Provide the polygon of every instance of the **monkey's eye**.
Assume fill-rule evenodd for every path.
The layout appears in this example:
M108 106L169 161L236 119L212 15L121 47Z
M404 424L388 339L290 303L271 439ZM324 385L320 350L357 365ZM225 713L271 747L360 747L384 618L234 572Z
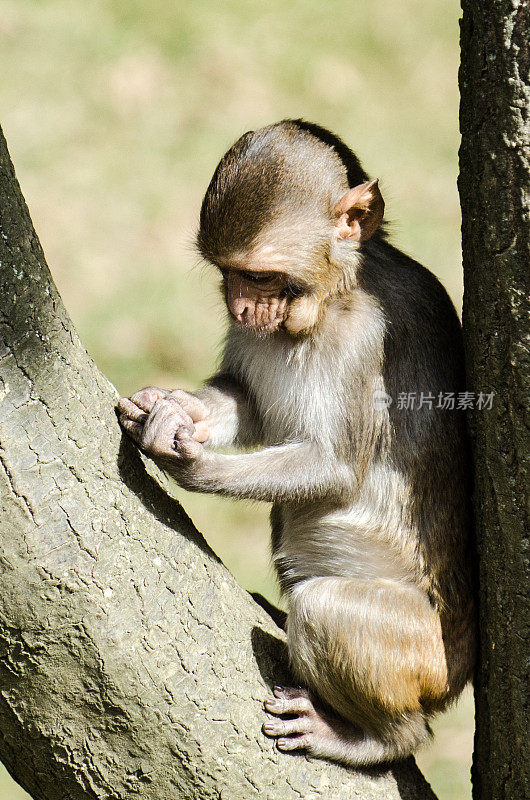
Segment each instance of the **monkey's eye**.
M247 280L253 283L260 284L265 284L277 277L274 273L257 273L244 271L240 271L240 275Z

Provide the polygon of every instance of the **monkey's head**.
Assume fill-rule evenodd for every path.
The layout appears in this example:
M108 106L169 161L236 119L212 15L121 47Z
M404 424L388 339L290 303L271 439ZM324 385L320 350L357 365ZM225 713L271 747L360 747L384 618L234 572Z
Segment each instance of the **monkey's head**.
M294 335L309 333L317 323L328 299L354 284L360 245L376 232L383 218L384 204L377 181L368 181L356 157L338 137L319 126L299 120L287 120L243 135L222 158L209 185L202 204L197 242L201 255L221 271L227 307L234 322L261 333L271 333L282 328Z

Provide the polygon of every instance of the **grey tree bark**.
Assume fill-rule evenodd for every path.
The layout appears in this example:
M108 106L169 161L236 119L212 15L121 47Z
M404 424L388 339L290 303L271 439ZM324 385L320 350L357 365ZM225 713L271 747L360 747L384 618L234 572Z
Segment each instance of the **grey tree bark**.
M519 800L530 796L528 664L530 648L528 486L530 362L528 346L530 238L529 178L530 174L529 121L530 112L529 49L530 17L528 0L463 0L463 21L461 31L461 129L460 176L465 294L464 321L470 389L495 394L492 411L476 410L471 418L475 458L475 505L479 560L480 606L480 659L476 688L477 723L473 777L475 800Z
M284 635L229 574L177 504L159 487L164 478L140 459L137 451L121 434L113 409L118 396L83 348L64 309L45 262L0 131L0 757L16 780L39 800L123 799L137 796L147 800L177 798L237 800L245 798L371 798L436 800L412 760L382 771L354 772L326 762L280 754L261 733L262 703L272 682L286 680Z

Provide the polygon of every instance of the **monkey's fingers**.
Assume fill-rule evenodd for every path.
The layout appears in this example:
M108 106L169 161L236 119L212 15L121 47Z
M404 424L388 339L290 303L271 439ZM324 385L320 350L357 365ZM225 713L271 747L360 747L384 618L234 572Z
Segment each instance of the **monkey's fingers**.
M120 418L120 423L123 428L126 432L137 444L141 444L142 435L144 428L143 423L136 422L128 417L121 415Z
M204 450L201 444L197 441L186 427L182 426L176 430L174 438L174 448L177 454L185 461L191 461L196 459L203 455Z
M157 387L147 387L132 394L130 400L146 413L150 413L157 400L164 398L171 393L167 390L161 389Z
M118 403L117 407L120 413L120 422L122 417L141 423L145 422L147 415L135 402L128 398L121 398Z
M150 421L155 419L162 420L166 420L170 418L174 421L176 427L180 425L188 427L191 431L193 428L193 420L186 410L179 404L172 394L168 394L167 396L156 401L152 408L149 417Z
M204 420L209 414L209 410L201 400L193 395L183 390L175 390L170 393L170 397L176 400L181 407L191 418L193 422Z
M210 437L210 432L209 428L205 422L200 422L200 421L195 424L195 431L192 438L198 442L203 443L207 441Z

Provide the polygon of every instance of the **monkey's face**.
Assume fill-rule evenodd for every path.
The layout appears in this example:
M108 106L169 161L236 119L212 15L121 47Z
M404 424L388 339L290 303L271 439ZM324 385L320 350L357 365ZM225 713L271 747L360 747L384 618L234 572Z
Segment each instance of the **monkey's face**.
M326 285L326 276L329 271L328 255L332 233L332 224L325 220L318 228L313 219L287 217L277 214L273 225L264 229L252 246L209 257L220 271L223 279L222 287L227 308L234 323L254 332L258 335L268 335L280 330L295 335L309 333L316 323L323 294L321 288ZM314 230L309 230L312 223Z
M287 276L278 272L247 271L232 269L222 270L226 304L233 320L238 324L259 333L271 333L279 329L286 319L288 312L290 301L293 295Z
M357 263L351 256L378 228L383 216L384 204L376 180L348 189L330 211L329 200L320 207L315 200L302 205L305 195L298 199L298 206L292 200L288 213L283 208L274 208L269 225L264 225L249 246L242 241L239 247L219 247L219 242L213 241L207 250L205 233L200 230L199 239L202 254L222 272L225 301L234 322L260 335L273 333L281 329L294 336L311 334L325 315L329 302L347 283L344 266L347 252L350 282Z

